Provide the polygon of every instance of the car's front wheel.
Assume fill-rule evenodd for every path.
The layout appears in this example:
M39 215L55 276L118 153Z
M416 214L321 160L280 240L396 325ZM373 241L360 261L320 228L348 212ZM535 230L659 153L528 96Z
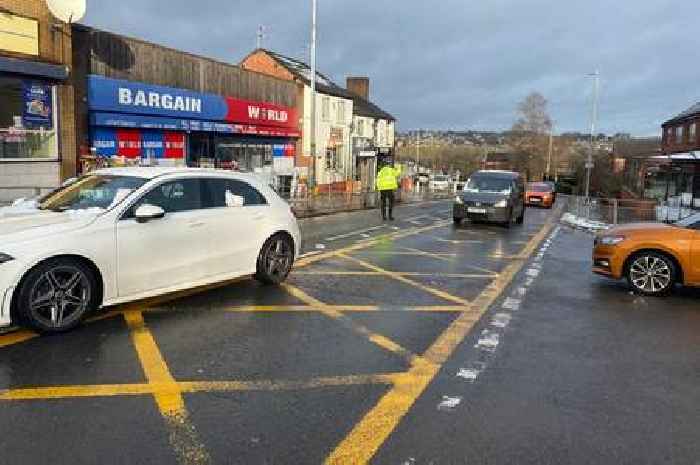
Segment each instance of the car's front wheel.
M292 239L286 234L280 233L273 236L265 242L260 252L257 262L257 270L255 276L257 280L265 284L280 284L287 278L292 268L294 260L294 245Z
M676 278L676 267L672 260L662 254L654 252L643 252L633 256L627 268L627 279L630 285L637 291L645 295L654 296L663 295L669 292L675 284Z
M99 307L97 279L91 269L79 261L68 258L59 258L44 262L29 271L22 281L18 290L18 297L15 303L15 309L21 323L43 333L58 333L67 331L77 326L85 315Z

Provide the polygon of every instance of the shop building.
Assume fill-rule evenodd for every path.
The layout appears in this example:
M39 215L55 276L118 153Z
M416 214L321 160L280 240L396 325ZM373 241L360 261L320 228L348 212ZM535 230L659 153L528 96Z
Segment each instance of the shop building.
M346 81L347 88L353 97L353 114L352 149L354 164L354 179L360 183L362 191L372 191L375 187L376 174L381 164L393 161L395 141L395 118L369 100L370 82L368 77L348 77Z
M283 190L291 184L297 142L301 135L296 105L296 88L289 83L271 77L242 70L238 67L141 41L81 26L74 31L76 59L83 84L78 92L82 98L77 118L82 126L79 130L83 159L97 164L126 165L181 165L251 171L265 174Z
M266 74L295 84L299 98L299 114L303 115L303 132L299 153L296 159L297 172L302 180L313 174L315 184L320 186L322 191L332 186L332 190L347 190L348 182L355 179L355 166L352 149L353 95L345 89L336 84L326 76L317 72L316 81L316 161L312 166L311 147L311 69L306 63L268 50L257 49L241 61L241 65L244 69Z
M70 26L60 22L49 13L44 0L8 0L0 2L0 203L20 197L35 195L36 191L46 191L57 187L63 179L74 176L76 171L76 146L74 122L74 104L72 74L71 31Z

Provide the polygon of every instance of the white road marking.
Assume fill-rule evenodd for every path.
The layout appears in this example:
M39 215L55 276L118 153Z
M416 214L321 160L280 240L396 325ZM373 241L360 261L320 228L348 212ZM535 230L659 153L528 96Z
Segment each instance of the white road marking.
M528 291L526 287L519 287L516 292L520 297L524 297L527 293L527 291Z
M473 369L469 369L461 368L456 376L465 380L471 383L475 382L482 370Z
M484 350L492 352L496 350L500 342L500 335L497 333L488 330L484 330L475 347Z
M527 278L525 282L525 286L530 287L534 282L535 281L534 278L530 277L531 278Z
M504 328L509 325L513 315L506 313L497 313L493 318L490 325L500 328Z
M506 298L501 307L510 310L515 311L519 310L522 302L520 299L516 299L511 297L507 297L509 298Z
M534 278L538 277L540 273L540 270L536 268L532 267L526 271L527 276Z
M318 243L315 247L318 250L325 250L326 248L325 244Z
M330 237L325 240L331 242L338 240L351 237L363 234L364 233L370 232L385 228L387 225L382 225L369 228L359 230L340 235Z
M441 411L449 411L454 409L462 402L462 397L457 397L443 396L442 401L438 404L437 409Z

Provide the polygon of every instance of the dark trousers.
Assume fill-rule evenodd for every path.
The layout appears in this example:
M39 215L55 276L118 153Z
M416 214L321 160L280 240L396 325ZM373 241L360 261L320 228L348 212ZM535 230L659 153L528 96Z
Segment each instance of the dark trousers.
M388 217L393 218L394 193L393 190L380 190L381 196L381 208L382 216L385 220Z

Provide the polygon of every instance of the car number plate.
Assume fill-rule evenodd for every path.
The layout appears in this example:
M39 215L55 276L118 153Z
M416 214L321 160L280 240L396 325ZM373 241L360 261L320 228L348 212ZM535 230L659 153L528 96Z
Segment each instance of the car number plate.
M530 198L530 201L534 203L538 203L542 201L541 200L540 198Z
M486 213L486 209L485 208L469 207L468 210L469 213L484 214Z

